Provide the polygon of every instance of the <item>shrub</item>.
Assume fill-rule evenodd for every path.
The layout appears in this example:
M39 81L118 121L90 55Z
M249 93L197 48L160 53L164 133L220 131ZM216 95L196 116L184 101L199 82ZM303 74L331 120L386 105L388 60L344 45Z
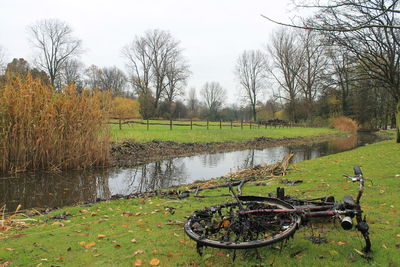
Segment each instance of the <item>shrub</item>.
M333 128L340 131L346 132L353 133L357 132L358 128L358 126L357 122L347 117L341 116L343 117L338 117L331 120L330 125Z
M6 78L6 82L0 90L0 172L17 172L31 170L57 171L71 168L76 169L105 164L109 158L109 149L108 134L103 125L107 99L104 93L94 93L88 90L78 94L73 86L66 87L62 93L58 93L50 86L45 84L39 79L33 79L28 73L27 77Z
M121 97L114 97L112 100L111 114L115 116L129 117L133 117L135 118L140 117L140 112L139 114L140 107L139 102L135 100L129 98Z

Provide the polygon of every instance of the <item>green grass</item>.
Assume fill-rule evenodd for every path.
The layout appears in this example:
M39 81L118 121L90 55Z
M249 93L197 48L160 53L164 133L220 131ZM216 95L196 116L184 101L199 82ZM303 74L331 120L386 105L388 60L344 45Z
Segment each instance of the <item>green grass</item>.
M370 179L373 183L367 182L362 204L370 226L373 254L370 262L356 254L355 249L363 248L363 242L356 230L343 231L338 224L329 223L320 228L314 228L314 234L320 234L328 239L328 243L317 245L304 238L311 233L309 226L301 228L282 252L270 247L258 249L263 259L257 261L253 251L237 251L236 261L232 263L231 251L209 248L205 249L203 258L197 255L194 242L186 237L181 226L167 225L169 221L183 221L192 211L214 204L232 200L227 197L220 197L201 199L189 198L181 200L154 198L144 200L136 199L105 202L86 207L69 207L35 219L41 220L25 229L0 232L0 263L11 259L14 266L49 266L53 265L68 266L133 266L135 260L142 259L142 266L148 266L151 259L160 259L160 266L271 266L315 266L397 266L400 261L400 200L399 196L400 180L400 145L389 140L350 151L299 163L292 166L290 173L285 179L301 179L305 182L297 186L286 186L287 194L305 197L318 197L332 194L339 200L345 195L355 195L358 186L340 176L344 173L351 173L353 165L360 164L366 178ZM269 181L267 186L256 186L250 183L243 188L245 194L266 195L280 185L279 180ZM65 211L70 212L73 216L67 220L59 221L46 219ZM227 193L227 188L201 193L209 195ZM165 206L176 207L176 212L172 215L164 210ZM97 243L89 248L83 247L90 242ZM24 235L19 237L3 238L14 234ZM129 212L134 216L125 216L123 212ZM105 238L97 238L100 233ZM136 243L130 242L135 237Z
M286 128L272 128L268 127L267 129L263 126L250 128L248 125L243 127L233 127L231 130L230 123L222 123L229 126L220 128L218 123L214 122L207 131L206 127L193 126L192 131L190 128L190 122L175 122L173 123L185 124L188 126L173 126L172 131L168 126L169 121L149 121L152 123L162 123L167 125L151 125L147 131L147 125L137 124L122 124L122 131L117 124L111 125L111 139L114 141L121 141L130 139L143 142L155 140L173 141L180 142L211 142L234 141L243 141L259 137L283 138L284 137L307 137L339 133L333 129L323 128L304 128L300 127ZM192 122L197 124L206 125L206 122Z

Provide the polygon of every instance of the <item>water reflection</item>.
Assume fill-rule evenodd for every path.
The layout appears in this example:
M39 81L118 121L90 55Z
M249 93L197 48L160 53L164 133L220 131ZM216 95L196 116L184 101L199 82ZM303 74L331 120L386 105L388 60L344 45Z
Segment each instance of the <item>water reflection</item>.
M60 174L50 174L46 173L36 174L22 174L9 177L0 177L0 207L6 204L8 210L14 210L20 203L23 208L38 207L61 207L72 203L87 202L94 202L97 197L97 191L108 192L108 181L109 173L106 171L99 171L95 172L71 172Z
M0 177L0 207L6 204L9 211L14 210L19 203L25 208L38 207L58 207L83 202L94 202L98 199L108 199L115 194L127 195L132 193L149 191L181 184L190 183L196 180L222 176L229 172L259 164L271 164L281 159L289 153L296 152L293 161L297 162L352 149L360 145L374 142L377 137L373 135L354 136L336 139L332 141L305 145L272 147L261 149L252 149L222 153L207 154L173 159L156 162L134 168L107 170L66 172L61 174L24 174L8 177Z

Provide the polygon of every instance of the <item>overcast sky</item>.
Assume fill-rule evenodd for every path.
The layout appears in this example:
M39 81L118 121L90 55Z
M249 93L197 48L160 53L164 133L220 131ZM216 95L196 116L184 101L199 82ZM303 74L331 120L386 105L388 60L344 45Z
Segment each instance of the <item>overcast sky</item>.
M75 36L82 40L85 51L81 58L86 66L94 64L100 67L111 66L116 66L126 71L124 60L121 54L122 47L130 42L137 35L142 35L146 30L153 29L167 30L180 42L193 73L187 86L200 89L206 81L218 81L228 92L230 104L235 102L238 96L238 86L233 72L236 60L242 51L252 49L263 49L271 33L277 26L263 19L260 14L287 21L289 8L289 0L186 0L47 0L2 0L0 4L0 45L5 49L7 60L23 57L31 62L33 52L28 40L27 26L45 18L57 18L66 22L72 27Z

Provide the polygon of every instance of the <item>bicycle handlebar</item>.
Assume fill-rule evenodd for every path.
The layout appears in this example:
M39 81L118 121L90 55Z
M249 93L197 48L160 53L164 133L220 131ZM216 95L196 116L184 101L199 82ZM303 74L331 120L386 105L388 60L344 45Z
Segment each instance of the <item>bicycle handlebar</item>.
M356 176L350 176L346 174L343 175L343 176L352 180L352 182L360 182L360 186L356 201L356 204L359 204L361 198L364 190L364 178L360 168L360 166L353 166L354 171L355 175Z

